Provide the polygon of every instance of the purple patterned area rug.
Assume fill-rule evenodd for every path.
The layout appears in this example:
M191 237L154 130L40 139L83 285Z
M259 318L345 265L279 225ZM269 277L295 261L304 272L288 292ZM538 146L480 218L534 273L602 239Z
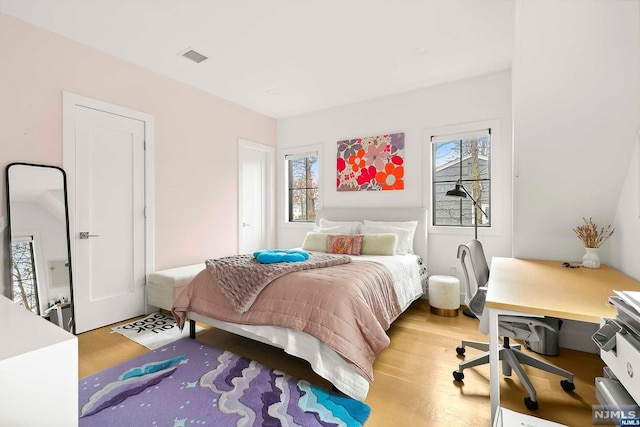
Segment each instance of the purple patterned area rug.
M212 348L197 341L185 338L116 366L81 379L79 383L79 408L80 426L210 426L214 427L237 426L363 426L371 410L366 404L311 384L227 351Z

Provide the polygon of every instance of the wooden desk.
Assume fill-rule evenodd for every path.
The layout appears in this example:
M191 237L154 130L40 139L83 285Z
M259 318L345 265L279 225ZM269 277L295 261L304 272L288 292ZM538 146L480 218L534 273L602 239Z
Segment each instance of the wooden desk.
M616 317L617 311L607 303L608 297L614 295L613 290L627 290L640 291L640 283L608 266L602 264L599 269L577 268L564 268L561 261L547 261L494 257L492 260L486 300L486 306L489 310L490 326L490 379L491 417L492 423L500 403L500 379L498 353L498 316L503 315L547 316L599 324L601 317Z

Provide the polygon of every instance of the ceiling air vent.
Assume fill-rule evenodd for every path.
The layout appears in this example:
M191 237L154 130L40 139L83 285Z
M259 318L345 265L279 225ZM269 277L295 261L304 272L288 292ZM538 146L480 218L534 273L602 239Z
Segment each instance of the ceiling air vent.
M196 51L191 49L188 49L180 53L180 55L188 59L197 63L199 63L209 58L205 56Z

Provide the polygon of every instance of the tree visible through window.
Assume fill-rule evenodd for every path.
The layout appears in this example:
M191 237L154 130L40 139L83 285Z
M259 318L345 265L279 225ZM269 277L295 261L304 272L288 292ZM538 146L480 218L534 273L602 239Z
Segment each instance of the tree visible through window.
M490 159L491 133L489 129L456 135L437 137L432 137L433 161L433 225L440 226L473 226L477 215L478 225L487 227L491 225ZM473 202L469 197L463 198L446 197L446 192L454 188L458 180L473 197L481 208L487 213L488 217L484 215L478 208L474 215Z
M23 306L34 313L39 315L39 307L37 289L37 282L34 255L33 246L33 242L31 239L27 241L23 240L15 241L11 243L11 256L12 298L17 304Z
M286 159L288 175L288 220L291 222L314 222L316 218L316 211L318 199L318 153L310 153L295 155L286 155Z

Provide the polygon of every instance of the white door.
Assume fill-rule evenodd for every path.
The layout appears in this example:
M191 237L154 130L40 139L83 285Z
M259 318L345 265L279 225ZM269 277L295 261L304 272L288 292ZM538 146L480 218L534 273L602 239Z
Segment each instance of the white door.
M74 250L74 294L76 329L77 333L97 328L144 314L145 307L145 121L92 108L75 105L74 177L74 204L72 237Z
M273 233L273 226L271 222L271 179L272 170L271 166L272 156L272 148L240 139L239 151L239 253L245 254L270 247Z

